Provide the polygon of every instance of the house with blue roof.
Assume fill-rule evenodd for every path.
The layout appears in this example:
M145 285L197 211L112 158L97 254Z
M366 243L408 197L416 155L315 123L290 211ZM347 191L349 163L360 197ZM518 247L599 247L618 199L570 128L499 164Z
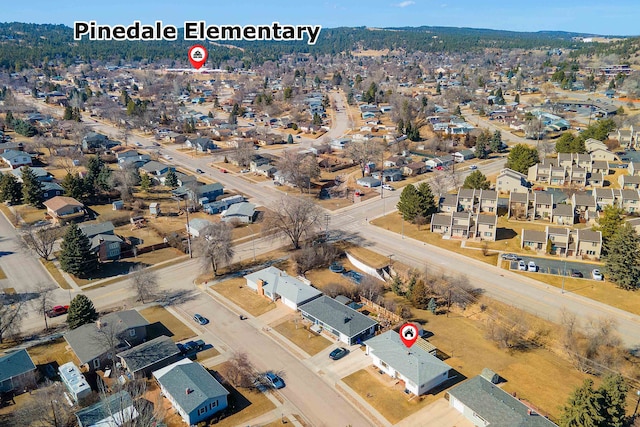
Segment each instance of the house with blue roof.
M258 294L266 297L273 301L280 300L285 305L293 310L297 310L299 306L320 297L322 293L311 285L291 276L275 267L271 266L266 268L244 276L248 287L256 291Z
M25 349L16 351L0 356L0 393L22 390L28 387L35 387L36 383L36 367L31 358Z
M229 392L201 365L185 358L152 373L160 387L163 396L169 400L176 411L187 425L194 425L210 418L218 412L225 409L228 405L227 399Z
M422 395L435 388L449 379L449 372L452 368L435 356L435 348L421 338L412 346L408 349L403 343L399 334L392 329L366 341L366 354L371 357L375 366L390 376L404 382L405 389L416 395ZM423 345L423 341L428 345Z

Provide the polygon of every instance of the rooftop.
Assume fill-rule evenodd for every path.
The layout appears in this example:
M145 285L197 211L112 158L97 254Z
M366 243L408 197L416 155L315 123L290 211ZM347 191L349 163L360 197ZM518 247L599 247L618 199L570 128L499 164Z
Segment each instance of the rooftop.
M318 290L294 277L289 276L284 272L275 267L271 266L245 276L246 279L256 283L260 280L264 282L263 287L264 291L273 294L277 294L290 301L301 303L306 301L323 293Z
M35 370L36 368L31 358L25 349L23 349L1 356L0 357L0 383L17 376Z
M377 324L378 322L349 307L344 305L325 295L318 298L299 307L300 312L306 313L315 318L339 332L349 337L353 337Z
M181 352L171 338L163 335L120 353L117 356L123 359L129 371L134 373L143 369L157 362L179 354Z

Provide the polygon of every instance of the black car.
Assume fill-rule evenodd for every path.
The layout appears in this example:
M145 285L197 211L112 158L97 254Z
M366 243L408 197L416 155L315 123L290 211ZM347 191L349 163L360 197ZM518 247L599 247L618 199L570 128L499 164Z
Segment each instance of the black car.
M571 277L583 278L583 273L577 270L573 270L573 268L570 273Z
M196 172L200 174L204 174L204 171L202 169L198 168L197 167Z
M329 355L329 357L333 360L338 360L342 358L348 354L349 350L345 348L341 347L332 351Z

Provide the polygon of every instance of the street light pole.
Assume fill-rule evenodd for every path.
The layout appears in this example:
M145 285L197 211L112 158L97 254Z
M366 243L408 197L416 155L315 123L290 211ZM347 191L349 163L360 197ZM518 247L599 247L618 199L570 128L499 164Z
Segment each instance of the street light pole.
M567 266L567 262L565 259L564 266L564 272L562 282L562 288L561 293L564 294L565 288L566 269Z

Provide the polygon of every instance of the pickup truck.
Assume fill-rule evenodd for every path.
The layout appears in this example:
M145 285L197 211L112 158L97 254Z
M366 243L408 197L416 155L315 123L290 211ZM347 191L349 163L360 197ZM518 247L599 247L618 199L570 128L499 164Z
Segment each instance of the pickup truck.
M67 313L68 312L69 306L67 305L63 306L61 305L57 305L59 306L55 306L51 309L46 312L47 317L51 318L59 316Z

